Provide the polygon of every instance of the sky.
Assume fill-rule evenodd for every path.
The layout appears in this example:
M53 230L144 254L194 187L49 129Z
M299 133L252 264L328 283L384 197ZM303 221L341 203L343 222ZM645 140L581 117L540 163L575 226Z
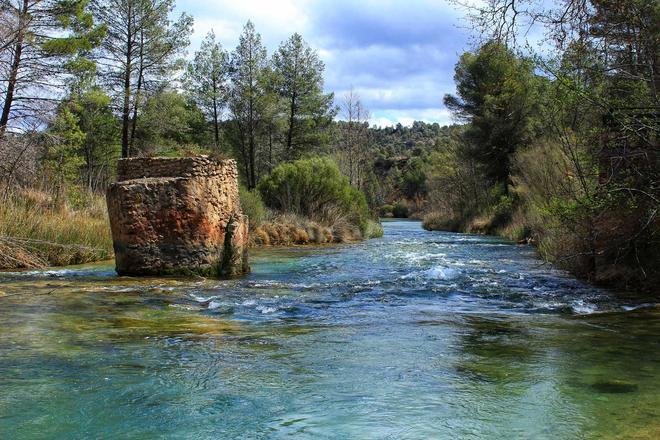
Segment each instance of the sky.
M226 50L234 50L244 24L251 19L271 55L281 42L297 31L318 52L325 65L325 89L334 92L338 104L351 88L358 93L363 103L371 111L371 124L385 126L397 124L409 125L414 121L437 122L444 126L452 122L451 115L441 102L445 93L454 93L453 71L460 54L469 48L469 30L462 11L445 0L203 0L178 0L177 9L191 14L196 19L190 52L195 51L204 36L212 29Z

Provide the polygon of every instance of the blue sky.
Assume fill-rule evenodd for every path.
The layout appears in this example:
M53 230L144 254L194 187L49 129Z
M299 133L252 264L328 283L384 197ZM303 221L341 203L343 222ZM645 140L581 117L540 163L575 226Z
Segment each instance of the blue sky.
M326 90L335 92L338 102L352 86L372 114L372 124L384 126L400 123L407 125L416 120L446 124L451 123L451 117L442 104L444 94L454 92L453 69L461 53L468 48L469 33L462 11L443 0L213 0L178 0L178 10L187 12L196 18L191 50L195 50L206 33L213 29L225 49L233 50L243 26L248 19L252 20L271 54L280 42L295 32L300 33L311 46L316 49L326 65Z

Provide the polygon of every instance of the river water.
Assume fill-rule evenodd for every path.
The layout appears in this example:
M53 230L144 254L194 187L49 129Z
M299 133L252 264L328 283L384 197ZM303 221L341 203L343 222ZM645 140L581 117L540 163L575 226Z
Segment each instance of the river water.
M595 289L541 263L531 247L513 245L497 238L423 231L417 222L385 222L385 237L358 244L333 247L281 249L253 252L251 276L233 281L144 279L117 278L108 264L42 272L5 273L0 275L0 439L59 438L63 439L114 438L260 439L267 438L350 439L497 438L507 439L660 438L660 310L645 299Z

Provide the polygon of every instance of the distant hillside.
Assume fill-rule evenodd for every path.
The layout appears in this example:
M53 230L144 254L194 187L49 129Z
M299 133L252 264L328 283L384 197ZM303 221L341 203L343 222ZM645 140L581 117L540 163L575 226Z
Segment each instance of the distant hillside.
M441 126L436 123L431 124L416 120L409 128L399 124L393 127L377 128L370 128L370 138L374 152L374 158L372 164L372 170L381 188L380 193L385 195L380 205L386 205L385 215L388 209L387 205L404 205L409 214L414 215L424 209L426 194L426 169L432 153L445 149L448 144L452 131L457 126Z

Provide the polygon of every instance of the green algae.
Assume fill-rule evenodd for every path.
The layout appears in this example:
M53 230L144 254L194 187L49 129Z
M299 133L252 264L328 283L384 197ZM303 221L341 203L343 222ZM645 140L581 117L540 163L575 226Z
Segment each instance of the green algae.
M529 374L523 367L499 362L484 362L483 360L462 361L455 365L456 372L466 378L473 381L495 383L501 384L514 383L522 383L529 379Z
M123 313L111 319L109 323L112 328L119 330L122 334L129 333L134 337L191 336L218 336L238 333L239 328L236 324L197 314L193 314L178 310L166 309L147 309L127 313Z
M595 382L590 386L599 393L612 394L629 393L638 391L639 387L636 383L633 383L625 380L615 379L609 379Z

